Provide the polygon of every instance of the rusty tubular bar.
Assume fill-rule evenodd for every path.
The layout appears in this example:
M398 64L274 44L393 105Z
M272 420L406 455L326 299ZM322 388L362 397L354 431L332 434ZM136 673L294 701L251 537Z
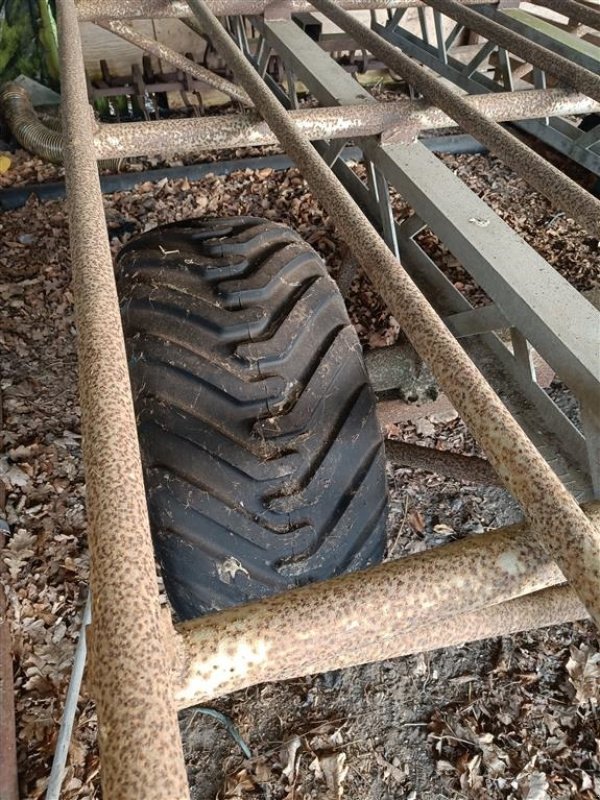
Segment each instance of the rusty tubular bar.
M76 10L73 0L61 0L57 3L62 92L63 127L74 294L77 320L79 368L89 541L91 553L91 586L93 598L93 623L90 646L91 685L98 711L103 793L106 800L160 800L189 798L176 712L173 705L169 655L163 629L129 378L112 264L93 146L92 126Z
M386 438L385 443L386 455L391 462L398 466L420 469L454 478L458 480L480 483L487 485L503 485L496 473L487 460L473 456L467 456L449 451L439 450L429 447Z
M264 121L253 113L188 119L100 125L94 139L97 158L130 157L152 153L181 152L204 149L219 149L266 145L277 143L277 138ZM405 100L376 104L294 110L289 112L290 117L302 132L312 140L325 139L346 139L383 133L390 130L413 136L420 130L450 127L457 124L442 111L420 100L413 101ZM588 114L600 110L600 104L584 95L571 93L558 89L552 89L471 96L464 99L487 118L502 120L527 119L554 116Z
M179 640L179 664L176 670L175 701L180 706L189 706L267 680L280 680L352 666L466 640L465 615L470 615L471 637L487 636L483 609L563 583L563 575L531 535L525 523L462 540L422 553L329 581L299 588L278 596L214 614L178 626ZM585 615L585 610L568 594L569 616L575 606L577 615ZM521 616L519 625L535 627L538 618ZM589 511L600 522L600 504L595 504ZM527 607L537 614L542 609L536 604Z
M202 66L197 64L169 47L151 38L132 28L118 19L106 22L98 22L99 26L109 31L143 50L152 54L158 58L166 61L178 69L189 74L247 106L253 105L246 93L233 83Z
M487 119L464 100L461 96L428 73L425 69L330 0L313 0L314 7L323 13L370 52L404 78L428 99L450 116L467 132L487 147L559 208L563 209L591 233L600 237L600 202L575 182L508 132L497 123Z
M155 18L182 18L193 15L185 0L112 0L79 0L77 4L78 16L81 21L92 21L116 19ZM261 15L269 5L272 5L272 0L210 0L210 10L217 16L240 15ZM341 0L340 4L350 11L376 9L422 7L426 5L425 0ZM293 13L312 11L312 4L307 0L286 0L286 9ZM466 5L474 5L481 4L481 0L459 0ZM490 0L489 5L496 5L499 0Z
M462 612L444 619L435 618L429 623L409 631L399 630L393 635L386 618L378 617L378 635L371 636L362 647L361 630L355 629L345 638L343 650L336 645L340 619L320 618L310 638L297 636L306 626L306 619L290 617L279 635L285 637L275 642L259 638L265 629L251 621L250 631L246 629L247 617L226 620L227 637L223 639L220 629L183 630L179 649L181 666L176 679L175 700L182 707L212 700L219 696L260 683L287 679L454 646L482 639L514 634L522 631L577 621L589 617L574 591L567 584L546 589L473 611ZM201 678L212 668L215 674L212 681L204 685ZM366 606L361 597L356 619ZM354 617L341 620L346 627L354 622ZM245 632L256 634L254 639L247 640ZM291 630L294 638L291 642L287 633ZM263 657L268 653L268 663Z
M13 645L10 627L10 622L7 615L8 605L3 584L0 581L0 752L2 756L0 760L0 800L19 800L19 790L17 756L17 744L15 714L15 703L13 669ZM4 534L0 532L0 554L4 546Z
M488 39L522 58L534 66L558 77L574 88L600 101L600 77L587 69L509 29L497 22L471 9L464 7L455 0L427 0L427 5L435 9L471 30L483 35Z
M304 175L317 199L329 214L377 291L384 298L415 348L427 363L454 406L478 439L501 479L521 504L534 531L575 589L596 622L600 625L600 530L591 523L525 434L411 279L395 258L349 194L321 159L308 139L298 131L288 115L202 0L187 0L215 47L226 60L264 118ZM315 2L316 7L330 13L330 3Z
M600 11L588 6L574 0L531 0L534 4L548 8L578 23L600 30Z

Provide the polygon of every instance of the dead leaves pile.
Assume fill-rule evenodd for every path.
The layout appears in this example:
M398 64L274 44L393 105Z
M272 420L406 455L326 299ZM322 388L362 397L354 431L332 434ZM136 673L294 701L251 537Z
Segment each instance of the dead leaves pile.
M261 757L245 762L244 767L227 779L218 800L229 800L235 798L256 798L264 796L262 789L266 786L278 785L277 797L281 800L309 800L317 796L321 800L340 800L344 797L345 783L348 774L347 755L343 748L344 742L342 731L328 724L324 724L309 736L295 736L288 740L272 758Z

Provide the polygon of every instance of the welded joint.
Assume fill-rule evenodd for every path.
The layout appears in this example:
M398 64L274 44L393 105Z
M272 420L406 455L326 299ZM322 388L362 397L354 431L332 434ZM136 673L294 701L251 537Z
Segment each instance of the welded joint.
M380 135L380 142L382 146L397 144L412 144L418 139L422 126L416 119L407 116L402 122L390 125Z

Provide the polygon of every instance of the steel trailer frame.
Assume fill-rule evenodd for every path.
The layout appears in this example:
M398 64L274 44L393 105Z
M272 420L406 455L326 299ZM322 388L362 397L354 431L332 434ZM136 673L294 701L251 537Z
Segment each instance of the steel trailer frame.
M432 7L439 38L435 56L447 69L459 28L443 41L439 0L317 0L268 3L264 0L119 1L58 0L64 139L75 303L77 319L93 606L90 640L90 686L98 708L103 794L109 800L184 798L189 797L175 710L260 681L277 680L588 616L600 624L600 504L578 505L600 494L599 350L600 313L422 145L418 136L421 129L456 123L472 133L597 235L600 230L600 203L495 122L582 113L598 111L597 76L573 60L567 76L596 100L575 92L561 76L565 64L538 44L524 52L521 41L503 37L503 44L554 71L562 88L536 88L465 98L416 62L432 64L426 28L419 43L395 34L406 7ZM126 358L95 159L190 147L228 147L241 139L254 144L281 141L374 285L485 450L500 479L521 503L527 522L358 573L300 589L174 627L161 617ZM118 34L130 36L130 30L112 19L193 15L231 66L238 85L219 84L255 109L215 125L210 119L97 126L89 110L78 20L99 21ZM309 9L321 11L362 47L401 74L426 99L380 104L291 20L290 13ZM487 308L473 308L420 247L419 234L427 226L436 233L491 298ZM559 374L581 403L583 433L573 426L536 382L532 348ZM323 108L296 111L292 80L289 95L263 74L269 51L278 52L289 74L298 75ZM507 3L443 0L444 9L455 16L466 10L476 15L473 27L498 19ZM367 185L337 156L349 138L361 147L369 178ZM393 185L414 209L414 215L399 224L393 217L388 190ZM343 10L388 8L389 24L381 26L373 13L372 31ZM249 49L241 15L251 15L261 38L256 52ZM487 43L471 60L469 81L497 46ZM509 76L510 57L499 56L500 71ZM228 31L213 13L233 16Z

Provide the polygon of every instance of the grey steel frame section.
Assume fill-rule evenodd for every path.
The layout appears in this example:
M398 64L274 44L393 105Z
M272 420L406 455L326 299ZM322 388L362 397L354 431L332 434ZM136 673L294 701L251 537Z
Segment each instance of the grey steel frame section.
M415 280L420 276L433 303L447 297L440 310L444 315L471 312L472 318L468 334L485 333L475 353L475 343L469 342L472 354L500 391L507 376L490 373L490 350L513 385L511 411L520 415L520 421L569 488L581 499L591 494L581 477L589 472L596 494L600 489L600 467L592 429L588 449L582 435L536 383L528 368L528 349L512 352L492 331L510 328L532 344L572 389L584 408L592 408L600 395L600 314L524 241L419 142L383 146L373 137L361 139L360 144L370 163L384 175L414 209L419 217L397 226L396 237L403 262ZM334 64L327 54L289 22L258 23L271 46L294 69L320 103L376 103L370 94ZM499 314L489 321L489 307L476 312L420 249L414 238L427 223L492 299ZM382 227L381 197L371 194L344 163L335 166L339 178ZM523 407L533 406L539 414L523 413ZM476 326L483 314L488 315L487 324ZM572 325L573 318L582 321L575 331ZM546 430L546 436L540 440L539 431Z
M514 68L511 58L505 58L505 69L497 79L492 79L483 71L492 52L497 49L499 54L506 55L506 51L495 43L482 42L479 52L467 65L457 58L459 52L455 46L456 36L451 35L464 29L459 22L441 48L404 29L400 19L392 17L385 26L374 20L371 28L385 39L462 89L473 94L483 93L507 93L512 90ZM558 151L600 176L600 130L586 133L566 119L551 114L543 117L515 122L516 127L535 136ZM538 88L545 87L545 74L539 70L534 72ZM440 11L433 10L435 19L440 18ZM507 17L499 11L494 18Z
M465 27L482 35L492 42L522 58L527 62L547 72L558 76L569 85L596 99L600 99L600 76L587 65L583 67L577 58L567 58L558 52L556 46L552 50L548 49L546 40L543 45L538 43L528 29L526 37L516 30L517 26L512 27L510 16L491 8L487 11L483 4L478 11L464 7L455 0L427 0L427 5L449 17Z
M520 20L519 9L513 17L510 8L507 13L490 8L483 8L475 16L485 18L485 23L480 32L486 31L492 35L491 41L495 41L504 46L501 39L512 36L524 39L531 43L530 47L540 47L552 53L557 70L550 69L552 62L544 64L538 63L530 57L531 53L527 51L520 53L514 50L515 54L521 56L526 62L538 67L547 73L560 75L566 84L571 83L558 66L563 60L567 59L578 68L582 68L594 75L598 75L598 60L587 54L585 50L570 46L551 34L552 22L544 20L539 20L539 26ZM440 0L427 0L438 7ZM447 0L441 0L441 4L445 7ZM531 15L527 12L525 19Z
M592 233L600 237L600 202L543 158L509 133L503 127L479 114L454 91L430 74L427 70L365 26L330 0L314 0L315 7L325 13L329 18L353 37L358 44L363 46L458 122L462 127L523 177L534 188L553 202L556 206L565 210Z

